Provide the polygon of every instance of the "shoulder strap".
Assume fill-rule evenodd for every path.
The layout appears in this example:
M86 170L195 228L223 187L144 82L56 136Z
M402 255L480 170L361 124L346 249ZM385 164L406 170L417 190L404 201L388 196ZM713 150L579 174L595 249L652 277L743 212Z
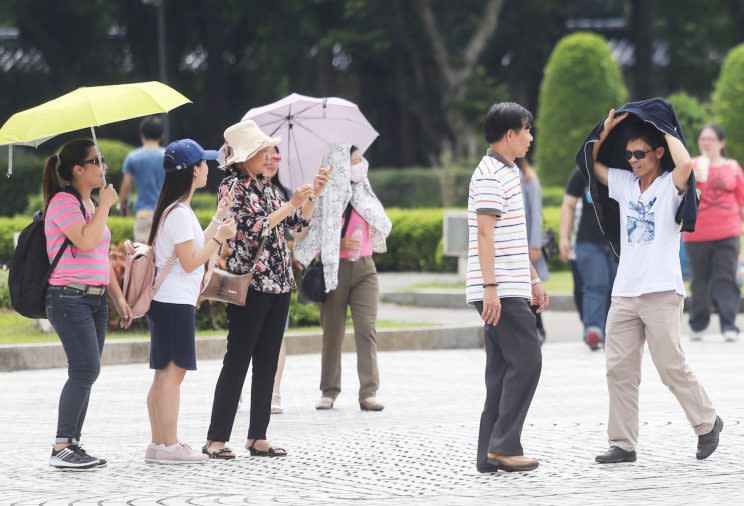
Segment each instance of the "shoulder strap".
M48 278L51 276L66 250L72 243L69 237L65 236L65 240L60 248L60 249L50 265L47 277ZM80 205L80 209L84 219L85 219L86 211L84 204L78 192L74 190L71 186L69 186L62 190L60 190L72 195L76 197Z
M344 223L341 230L341 235L342 239L345 235L348 229L350 218L351 213L353 209L352 205L349 203L345 209L343 217Z
M172 254L168 259L165 266L162 269L157 275L154 281L152 289L156 292L162 284L170 271L174 266L177 260L177 257L174 246L174 250ZM152 247L155 248L155 241L160 230L164 223L167 216L176 206L180 204L180 201L176 201L164 212L154 238Z

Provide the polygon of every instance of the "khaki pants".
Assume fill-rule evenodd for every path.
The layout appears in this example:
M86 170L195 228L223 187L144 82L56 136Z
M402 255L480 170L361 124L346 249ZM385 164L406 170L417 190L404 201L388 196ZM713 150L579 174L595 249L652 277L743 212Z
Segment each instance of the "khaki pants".
M153 221L153 211L149 210L141 210L136 213L134 227L134 238L135 242L147 243L152 225Z
M677 398L696 434L701 435L711 431L716 417L716 413L707 394L685 362L685 357L680 345L680 330L684 297L672 291L645 294L638 297L613 297L607 320L606 355L607 377L610 403L608 433L610 445L619 447L627 451L633 451L637 447L639 428L638 397L644 341L647 341L651 357L663 383Z
M337 288L328 294L326 300L321 306L321 323L323 330L322 361L320 388L323 396L335 399L341 390L341 362L342 344L346 329L347 306L351 308L357 357L357 368L360 384L359 401L375 396L379 386L379 379L376 349L376 332L375 325L377 317L379 285L376 269L372 257L363 257L354 262L342 259L339 266Z

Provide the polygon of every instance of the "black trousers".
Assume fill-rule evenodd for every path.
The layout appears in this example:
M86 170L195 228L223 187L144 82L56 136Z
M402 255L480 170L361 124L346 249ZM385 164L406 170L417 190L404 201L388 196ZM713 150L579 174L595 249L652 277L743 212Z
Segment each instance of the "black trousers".
M542 360L541 349L536 329L535 318L526 299L516 298L501 298L501 316L496 325L485 324L484 332L486 356L485 382L486 386L486 400L481 418L478 442L477 465L487 465L487 452L505 456L523 455L521 436L523 425L540 377ZM483 309L482 301L473 303L480 314Z
M721 333L730 330L739 332L735 322L739 307L740 290L736 282L736 275L740 245L740 237L735 237L721 240L685 243L691 271L691 302L689 321L690 327L696 331L702 331L706 329L709 323L712 303L718 308Z
M250 289L245 306L227 305L228 324L227 349L223 362L223 366L215 390L210 426L207 437L211 441L228 442L230 438L241 392L251 360L253 360L250 407L250 422L247 439L266 439L266 431L269 423L272 392L280 348L285 328L290 300L290 293L270 294L260 292Z

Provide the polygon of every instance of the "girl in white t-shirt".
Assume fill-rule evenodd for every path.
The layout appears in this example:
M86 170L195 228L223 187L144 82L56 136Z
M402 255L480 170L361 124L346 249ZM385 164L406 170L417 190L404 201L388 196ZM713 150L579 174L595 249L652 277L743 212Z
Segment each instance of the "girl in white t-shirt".
M185 139L171 143L166 149L163 164L166 175L154 216L149 242L155 249L156 265L159 271L167 266L172 257L176 259L154 298L147 315L151 338L150 367L156 371L147 399L147 404L152 432L152 440L146 451L145 461L168 464L206 462L207 456L193 451L189 445L179 442L177 435L177 422L180 398L180 385L187 370L196 370L195 336L196 324L196 306L204 270L204 265L226 240L235 236L236 228L233 219L223 220L230 204L229 200L220 202L209 226L203 231L190 205L193 193L206 185L208 171L206 160L216 160L217 151L204 151L195 141Z

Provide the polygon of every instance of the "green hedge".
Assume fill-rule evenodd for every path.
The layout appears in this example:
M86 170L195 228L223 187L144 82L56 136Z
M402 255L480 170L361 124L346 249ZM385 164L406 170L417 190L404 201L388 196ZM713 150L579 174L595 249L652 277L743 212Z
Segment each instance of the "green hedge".
M6 151L2 150L0 157L0 216L12 216L25 211L27 207L27 202L30 195L40 195L44 163L43 158L33 155L27 155L19 156L14 152L13 174L10 178L6 177L8 160Z
M735 159L744 160L744 44L740 44L728 53L722 66L720 75L715 87L713 98L713 112L726 130L727 135L726 146L729 156Z
M694 156L699 154L697 142L697 136L699 132L709 119L710 114L706 106L699 102L695 97L683 92L677 92L668 96L667 99L673 106L678 117L684 134L686 139L688 151Z
M627 94L620 68L613 58L609 46L604 38L596 34L579 32L567 36L560 40L553 50L546 65L539 95L538 116L536 122L536 165L541 168L539 174L544 185L564 185L575 167L575 158L583 140L600 119L606 116L610 108L619 106L626 101Z

